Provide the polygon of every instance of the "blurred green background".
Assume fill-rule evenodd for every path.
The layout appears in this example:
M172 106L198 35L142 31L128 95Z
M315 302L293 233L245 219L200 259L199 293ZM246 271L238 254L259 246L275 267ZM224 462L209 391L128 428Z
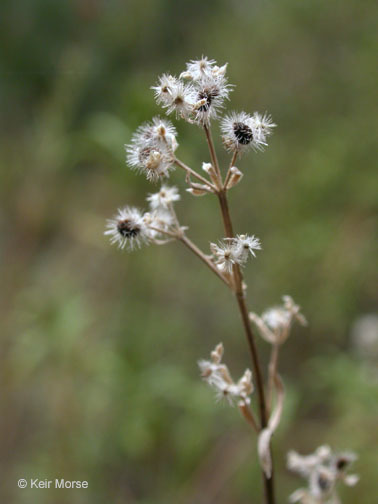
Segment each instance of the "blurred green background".
M378 182L374 169L377 124L376 95L377 6L374 1L285 0L141 1L101 0L2 0L0 8L1 234L0 464L0 501L5 504L172 504L239 504L260 502L260 476L253 438L236 410L214 402L213 393L199 378L196 360L207 356L216 343L224 341L226 360L236 378L250 363L234 301L223 285L180 245L151 246L129 255L109 246L103 234L105 222L122 204L145 206L145 195L157 189L125 166L123 146L140 123L160 113L150 88L162 72L180 73L188 60L204 55L229 64L228 75L235 87L228 109L269 111L278 125L267 152L252 154L237 165L246 173L242 183L230 195L236 231L257 234L264 248L246 270L250 308L257 312L278 303L283 294L293 295L310 322L309 328L296 328L282 353L281 370L287 389L284 417L274 440L279 504L303 482L285 470L285 454L290 448L305 453L326 442L336 449L356 449L360 457L355 469L362 476L357 488L341 488L343 504L377 503L378 429L377 319L372 316L376 306L375 263L377 252L375 208ZM190 226L189 236L207 251L209 243L223 236L216 199L209 197L195 199L185 193L177 208L181 223ZM209 159L201 129L178 122L180 157L195 168ZM16 484L19 478L89 480L88 490L19 490ZM183 175L176 171L170 181L184 190ZM219 146L219 130L214 127L222 163L229 159ZM264 359L269 354L266 343L258 341Z

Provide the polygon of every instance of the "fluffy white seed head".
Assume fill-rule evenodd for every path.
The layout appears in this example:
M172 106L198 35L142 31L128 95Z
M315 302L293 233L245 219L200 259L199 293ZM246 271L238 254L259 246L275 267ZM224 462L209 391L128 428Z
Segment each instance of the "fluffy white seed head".
M261 250L261 245L259 239L253 236L245 235L238 235L234 238L225 238L217 244L213 243L210 244L211 253L215 256L215 263L222 272L231 273L234 265L237 264L241 266L245 265L250 255L255 256L255 250Z
M140 126L132 138L132 143L142 146L156 146L166 150L168 152L173 152L177 149L178 145L176 137L178 136L175 128L171 122L165 119L162 119L158 116L153 118L151 122L147 122Z
M198 60L192 60L186 64L186 70L179 76L182 78L198 81L211 76L216 72L220 73L219 72L219 67L216 67L216 60L209 60L207 57L203 56Z
M151 194L147 197L151 210L155 210L160 208L167 209L176 201L180 200L180 195L178 191L177 187L173 186L170 187L163 184L159 192Z
M245 263L250 255L256 257L255 250L261 250L261 243L259 239L253 235L252 236L241 234L242 235L237 235L233 242L233 245L235 249L235 254L239 257L241 262Z
M151 211L144 214L143 219L146 226L148 230L149 237L154 240L161 240L166 239L166 234L165 236L164 231L170 231L174 224L174 220L173 216L171 212L161 207Z
M242 153L249 149L258 150L263 150L267 143L267 139L271 134L273 129L276 125L272 122L271 117L265 114L263 116L256 112L252 116L244 112L232 112L221 120L221 124L222 138L224 146L228 151Z
M160 178L168 177L170 172L173 167L173 161L171 156L165 150L160 147L152 145L148 146L143 146L135 144L126 145L127 158L127 162L130 167L146 175L147 179L153 182L157 182Z
M162 105L162 107L166 109L167 114L175 113L176 117L188 120L193 114L194 107L196 100L196 93L192 85L193 84L188 84L174 77L164 75L159 78L159 84L151 88L155 91L155 98L158 104Z
M168 74L164 74L158 78L158 82L156 86L152 86L151 88L154 92L157 103L166 106L170 104L172 100L173 91L177 84L177 78Z
M225 75L227 64L221 67L217 66L215 61L202 56L201 60L194 60L189 62L185 71L181 73L179 78L165 74L160 77L156 86L151 87L154 90L156 102L166 109L167 114L175 113L177 118L182 118L190 122L196 122L202 125L209 124L210 120L217 117L220 108L222 108L224 101L228 98L231 87L228 83Z
M206 125L210 123L211 119L215 119L218 117L219 111L223 106L225 100L228 99L231 88L224 76L219 74L215 75L205 76L202 79L198 80L193 84L196 92L196 102L197 104L195 114L195 120L197 123Z
M235 249L231 240L225 240L218 242L218 244L212 243L210 245L210 249L212 253L215 257L215 263L220 271L231 274L233 270L233 266L236 264L242 264L239 257L235 253Z
M173 169L174 158L173 154L178 146L176 138L177 133L174 127L170 122L159 117L154 117L151 122L146 122L139 127L132 137L131 144L125 146L127 154L127 162L130 167L146 174L148 180L155 181L168 176L171 169Z
M119 248L129 250L129 251L139 247L144 243L148 243L150 237L148 229L144 222L142 214L137 208L127 206L121 209L118 209L118 213L111 219L107 220L105 235L109 236L111 244L117 244Z

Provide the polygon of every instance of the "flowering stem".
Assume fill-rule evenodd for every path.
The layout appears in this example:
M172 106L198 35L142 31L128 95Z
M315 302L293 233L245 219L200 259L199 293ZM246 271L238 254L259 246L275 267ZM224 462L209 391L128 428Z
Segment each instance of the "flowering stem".
M215 186L208 180L204 177L188 166L180 160L176 158L174 158L174 163L178 166L186 171L188 175L191 175L199 180L203 183L205 184L212 189L212 193L216 190Z
M238 264L233 265L234 281L236 289L235 290L238 306L247 340L252 361L256 382L256 386L258 398L260 419L261 428L263 429L267 426L268 420L268 412L266 406L264 387L262 374L257 351L256 345L249 318L243 290L243 278ZM226 190L224 188L216 193L217 194L221 210L226 237L233 238L234 234L229 209ZM273 480L273 469L272 474L268 479L263 471L263 476L266 504L275 504ZM207 126L204 126L205 131L211 157L221 181L220 171L210 131ZM231 163L234 163L234 155Z

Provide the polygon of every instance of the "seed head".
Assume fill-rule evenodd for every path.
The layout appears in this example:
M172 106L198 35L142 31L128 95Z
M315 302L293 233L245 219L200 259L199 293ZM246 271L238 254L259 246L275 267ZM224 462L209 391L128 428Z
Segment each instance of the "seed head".
M117 244L119 248L123 249L125 248L130 251L141 246L143 242L147 244L150 238L148 230L144 222L142 214L137 208L131 207L125 207L122 209L118 209L117 215L107 221L106 230L104 234L109 236L111 244Z
M207 57L203 56L198 60L192 60L186 64L186 70L179 77L182 78L190 79L194 81L199 81L207 77L211 77L212 76L219 71L219 67L216 66L216 60L209 60Z
M178 146L176 138L176 131L173 125L168 121L155 116L151 122L147 122L140 126L133 135L131 144L125 146L127 154L127 162L131 168L136 169L146 174L148 180L156 181L160 178L168 176L171 169L173 169L174 158L173 154Z
M235 253L235 249L231 240L224 239L217 244L213 243L210 244L210 248L212 253L215 257L215 263L220 271L227 273L232 273L234 264L242 264L239 257Z
M243 264L248 260L249 254L256 258L255 250L261 250L261 243L259 239L253 235L252 236L241 234L243 235L237 235L235 239L233 240L233 244L235 249L235 253L240 259Z
M261 150L267 145L266 139L271 133L271 129L275 126L272 122L270 116L262 115L256 113L252 116L244 112L237 113L234 112L224 117L221 123L221 127L223 143L226 149L232 152L243 152L248 149Z
M164 209L168 209L170 205L176 201L180 200L180 195L177 188L173 186L169 187L163 184L159 192L151 194L147 197L147 201L149 202L151 210Z
M191 84L187 84L172 76L163 75L163 76L159 78L159 82L157 86L153 86L152 88L155 92L155 98L158 104L163 105L161 106L166 109L167 116L174 112L177 118L189 119L192 114L196 96L195 90Z
M224 101L228 99L231 88L223 74L212 74L210 75L204 74L202 78L195 81L193 85L196 92L196 104L195 121L199 124L210 124L211 119L215 119L218 117L219 109L223 108Z

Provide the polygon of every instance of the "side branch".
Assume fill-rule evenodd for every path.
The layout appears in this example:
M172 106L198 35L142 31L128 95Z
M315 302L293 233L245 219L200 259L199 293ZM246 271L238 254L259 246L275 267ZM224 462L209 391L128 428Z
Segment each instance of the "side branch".
M210 188L211 188L212 192L215 192L216 188L215 187L211 182L181 161L175 157L174 162L178 167L179 167L185 170L188 175L190 175L199 180Z
M225 277L219 270L213 262L194 244L189 238L184 235L177 238L196 255L223 281L229 288L230 286L228 281Z

